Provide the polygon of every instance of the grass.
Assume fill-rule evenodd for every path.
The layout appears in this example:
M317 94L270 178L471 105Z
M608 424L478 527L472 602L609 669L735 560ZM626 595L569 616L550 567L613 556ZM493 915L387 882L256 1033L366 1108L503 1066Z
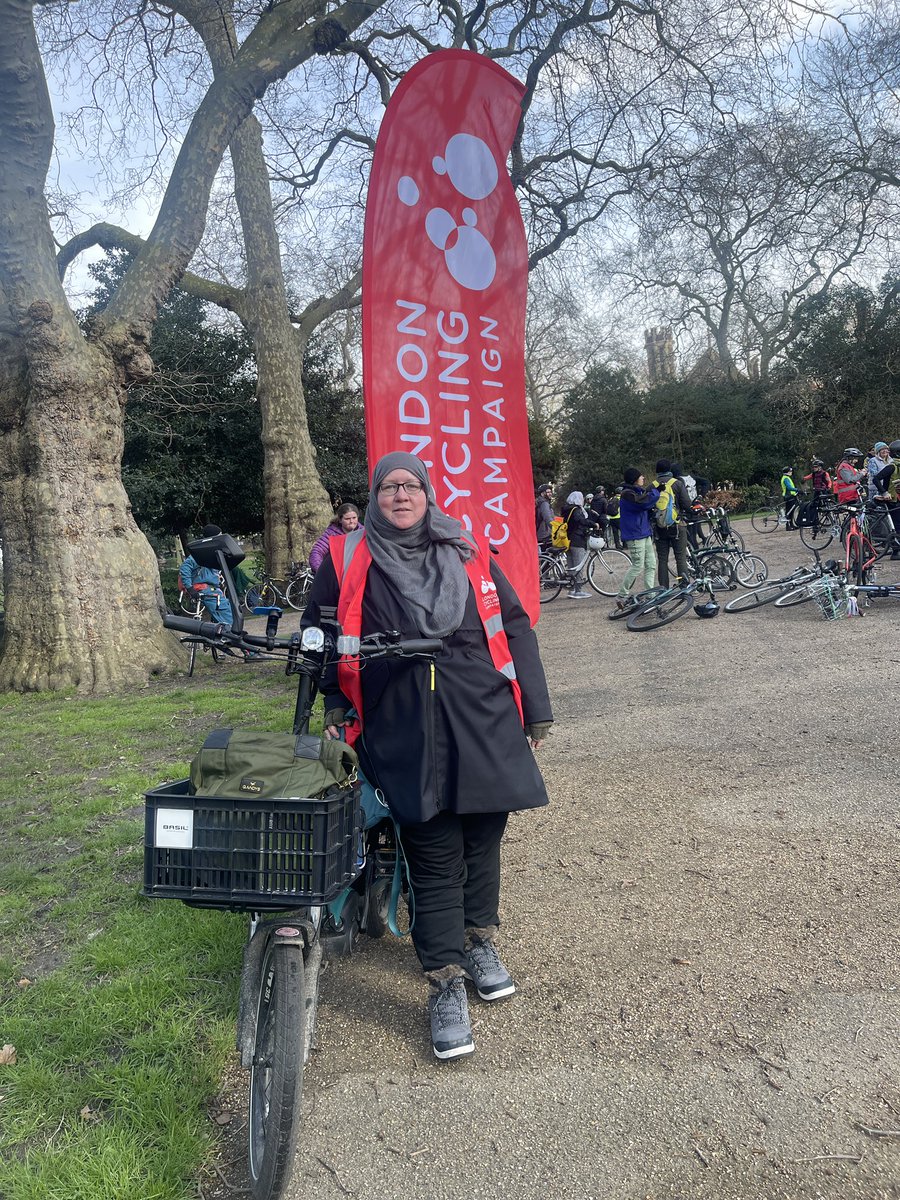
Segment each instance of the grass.
M272 730L290 728L293 690L276 665L203 664L195 680L154 684L132 696L93 700L66 696L0 696L0 814L0 1044L15 1046L16 1064L0 1066L0 1195L6 1200L191 1200L198 1195L194 1180L213 1143L207 1109L233 1043L238 979L246 917L141 898L144 789L186 775L189 761L210 729L226 725Z

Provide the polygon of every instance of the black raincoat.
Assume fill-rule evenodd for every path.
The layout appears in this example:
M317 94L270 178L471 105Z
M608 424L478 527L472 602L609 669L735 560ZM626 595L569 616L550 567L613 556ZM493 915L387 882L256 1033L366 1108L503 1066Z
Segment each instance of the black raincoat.
M427 660L369 660L361 669L364 716L364 733L356 745L366 777L382 790L395 818L402 824L425 822L442 810L462 814L515 811L547 804L546 790L516 708L510 684L493 665L471 586L462 623L444 642L444 649L432 663ZM552 721L550 701L535 634L513 588L492 561L490 574L497 585L503 623L521 689L525 724ZM373 563L368 572L362 610L362 635L395 630L408 639L421 636L406 605L388 577ZM319 624L321 606L337 606L339 589L330 555L318 570L302 625ZM336 665L331 665L321 683L326 709L352 707L338 686Z

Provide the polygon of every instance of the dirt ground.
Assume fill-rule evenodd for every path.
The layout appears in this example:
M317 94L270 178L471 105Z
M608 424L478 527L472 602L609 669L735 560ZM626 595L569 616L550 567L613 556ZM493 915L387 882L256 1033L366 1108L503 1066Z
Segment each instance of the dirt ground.
M362 940L354 957L330 965L323 979L318 1049L306 1072L304 1119L290 1200L493 1197L521 1200L886 1200L900 1196L900 957L898 953L897 630L900 602L882 601L861 619L826 622L813 607L684 620L655 632L634 634L606 619L611 601L570 601L564 595L545 609L538 627L557 720L541 758L552 805L512 819L504 850L503 955L519 986L516 997L492 1006L471 998L477 1048L471 1058L443 1065L431 1057L422 983L409 942ZM754 536L745 522L748 539L778 575L808 557L793 533ZM881 577L900 580L900 563Z

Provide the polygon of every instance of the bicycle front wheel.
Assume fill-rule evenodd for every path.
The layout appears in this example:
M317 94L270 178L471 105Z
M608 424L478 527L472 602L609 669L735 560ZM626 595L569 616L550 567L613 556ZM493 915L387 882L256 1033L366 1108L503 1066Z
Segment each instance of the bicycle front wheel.
M539 573L540 603L544 604L556 599L562 590L565 580L563 570L558 560L549 555L539 555Z
M631 563L629 556L621 551L606 549L592 555L587 570L587 580L594 591L603 596L612 597L617 594Z
M249 1094L249 1153L252 1190L255 1200L266 1200L280 1196L291 1175L302 1091L305 1010L304 995L304 966L301 947L270 939L263 960L259 983L255 1037Z
M632 631L646 631L674 621L685 615L693 606L693 592L685 590L674 592L668 592L654 601L642 606L629 616L625 626Z
M189 663L188 676L191 677L193 675L195 666L198 647L198 643L196 641L189 643Z
M296 610L304 610L308 601L313 579L312 575L303 573L291 580L285 591L285 599L288 605Z
M757 532L768 533L777 529L780 523L781 509L773 505L759 507L751 516L751 525Z

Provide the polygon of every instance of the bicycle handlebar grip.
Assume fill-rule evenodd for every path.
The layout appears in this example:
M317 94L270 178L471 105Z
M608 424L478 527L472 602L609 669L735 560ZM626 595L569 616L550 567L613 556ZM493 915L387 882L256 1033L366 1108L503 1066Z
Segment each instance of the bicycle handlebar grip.
M443 649L443 641L440 639L405 639L400 644L401 652L409 654L430 654L438 652Z
M182 617L170 614L165 614L163 623L165 627L183 633L192 634L211 639L220 639L223 634L231 632L230 627L221 623L204 621L188 617Z

